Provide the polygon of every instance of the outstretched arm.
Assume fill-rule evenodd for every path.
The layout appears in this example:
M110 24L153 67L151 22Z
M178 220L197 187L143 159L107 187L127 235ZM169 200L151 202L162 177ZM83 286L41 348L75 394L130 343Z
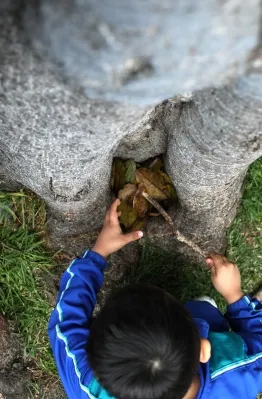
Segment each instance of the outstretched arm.
M93 310L95 306L97 295L103 282L103 272L107 264L105 258L125 245L141 237L143 232L135 232L125 235L122 234L119 223L117 209L120 200L116 200L106 214L104 225L102 230L92 251L87 251L81 259L75 259L65 272L62 278L56 306L51 316L49 323L48 331L52 348L60 376L66 391L69 398L78 398L85 397L89 392L88 386L93 376L89 366L86 350Z

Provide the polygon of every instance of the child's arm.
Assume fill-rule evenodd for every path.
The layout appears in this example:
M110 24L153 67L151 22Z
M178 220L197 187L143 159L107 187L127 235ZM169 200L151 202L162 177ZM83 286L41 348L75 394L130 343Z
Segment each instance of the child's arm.
M118 220L117 207L120 201L116 200L107 213L103 228L92 251L87 251L81 259L75 259L71 264L64 274L61 280L60 289L56 306L50 318L48 330L52 348L60 376L68 396L71 398L80 398L85 395L84 392L88 394L88 385L93 377L88 362L86 348L92 316L93 309L96 303L96 298L103 282L103 272L107 264L105 257L116 251L125 245L141 237L142 232L135 232L125 235L122 234Z
M262 351L262 307L260 303L257 299L253 299L248 296L243 294L241 287L241 278L239 270L237 266L229 261L225 256L214 254L206 260L209 266L211 266L211 276L213 284L217 291L224 297L228 304L227 313L225 315L233 331L242 336L248 347L249 353L255 354Z
M82 397L82 391L88 393L88 387L91 377L85 348L88 337L92 314L96 301L96 297L101 287L103 280L103 270L107 265L106 260L94 252L88 251L82 259L75 259L63 275L60 285L60 289L56 306L50 318L48 329L49 337L59 374L67 394L69 398Z

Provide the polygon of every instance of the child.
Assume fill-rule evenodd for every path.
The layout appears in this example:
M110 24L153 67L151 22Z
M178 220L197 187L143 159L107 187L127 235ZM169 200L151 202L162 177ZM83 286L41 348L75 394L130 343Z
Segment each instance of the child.
M227 312L224 318L215 306L205 299L189 302L184 307L163 290L145 285L134 285L125 287L109 300L96 319L92 321L92 313L96 302L96 298L103 282L103 272L107 265L105 258L125 245L142 237L142 231L123 235L119 226L117 208L120 201L116 200L106 215L104 226L92 251L86 251L82 258L74 260L62 277L58 300L49 323L49 336L60 376L69 399L91 398L105 399L114 397L118 399L193 399L197 398L226 399L235 398L242 399L255 399L262 390L262 308L259 301L242 293L239 269L223 256L215 254L206 259L211 271L211 276L214 287L224 297L228 304Z

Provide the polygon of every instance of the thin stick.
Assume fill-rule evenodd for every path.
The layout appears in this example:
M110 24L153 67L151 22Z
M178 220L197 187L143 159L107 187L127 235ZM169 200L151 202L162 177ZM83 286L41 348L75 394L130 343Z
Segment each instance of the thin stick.
M204 251L197 245L190 240L183 236L179 231L175 229L175 226L171 218L158 202L153 199L150 195L143 191L142 196L155 207L167 222L171 228L174 235L177 239L179 241L185 244L201 255L201 256L206 257L206 255Z
M190 240L186 239L177 229L175 232L175 235L178 241L185 243L188 246L192 248L195 252L199 253L202 257L206 258L207 254L197 245Z
M158 202L153 199L150 195L143 191L142 193L143 197L155 207L164 218L173 230L175 229L174 224L171 218L167 213L160 205Z

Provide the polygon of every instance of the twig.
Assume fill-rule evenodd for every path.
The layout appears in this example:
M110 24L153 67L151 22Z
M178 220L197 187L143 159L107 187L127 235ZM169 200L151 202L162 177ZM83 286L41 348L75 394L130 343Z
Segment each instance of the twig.
M186 239L177 229L175 232L175 235L178 241L185 243L188 246L192 248L195 252L199 253L202 257L206 258L207 254L197 245L190 240Z
M142 193L143 197L155 207L164 218L173 230L175 229L174 224L171 218L167 213L160 205L157 201L156 201L147 193L143 191Z
M206 253L197 245L190 240L189 240L185 237L177 230L175 228L173 221L166 211L162 208L160 204L156 201L147 193L143 191L142 196L155 207L167 222L171 228L174 235L177 239L179 241L185 244L201 255L201 256L206 257Z

